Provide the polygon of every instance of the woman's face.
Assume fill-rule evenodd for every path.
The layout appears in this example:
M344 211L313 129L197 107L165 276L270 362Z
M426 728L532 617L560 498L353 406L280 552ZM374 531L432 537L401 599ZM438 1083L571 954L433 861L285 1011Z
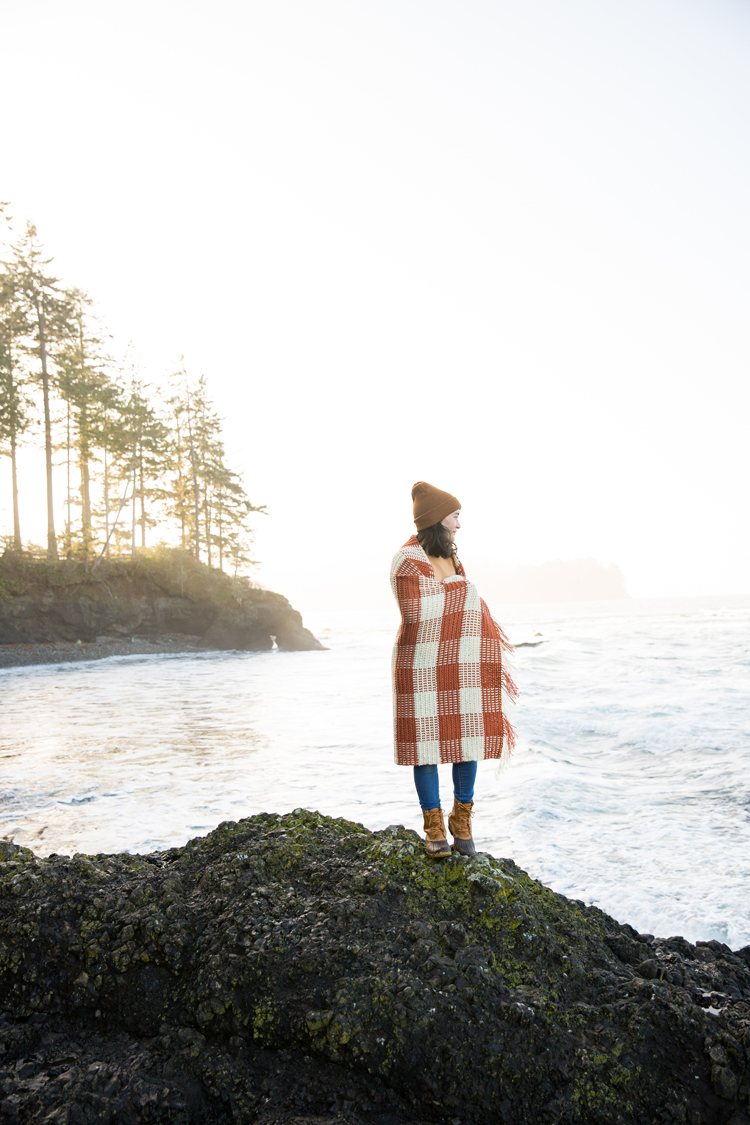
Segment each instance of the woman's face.
M455 538L455 533L460 527L459 517L460 513L460 508L446 517L441 521L442 525L448 529L451 534L451 539Z

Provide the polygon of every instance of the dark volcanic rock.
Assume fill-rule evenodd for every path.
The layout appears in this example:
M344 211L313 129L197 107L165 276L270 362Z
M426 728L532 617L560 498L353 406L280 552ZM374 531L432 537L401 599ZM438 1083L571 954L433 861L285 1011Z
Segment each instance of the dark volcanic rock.
M275 639L278 649L296 651L319 649L323 647L308 629L303 628L301 615L278 595L267 595L267 599L244 603L235 609L230 610L222 609L202 638L202 645L210 648L258 651L270 649ZM283 604L279 604L275 599L279 599Z
M747 1121L750 974L746 950L737 956L722 944L653 939L543 887L507 860L453 858L440 864L425 859L417 835L400 827L373 834L356 824L299 811L288 816L263 815L221 826L209 836L162 854L40 858L4 843L0 877L0 1122L95 1122L345 1122L396 1125L401 1122L532 1125L538 1122L740 1124Z
M165 573L157 568L129 567L120 563L96 573L76 573L74 578L63 582L64 563L54 570L46 587L38 582L34 592L18 594L4 590L0 580L0 645L67 642L93 643L100 636L149 638L179 635L199 638L203 647L260 651L272 648L274 638L279 648L289 651L324 648L303 625L301 616L282 595L215 576L219 597L181 594L162 586Z

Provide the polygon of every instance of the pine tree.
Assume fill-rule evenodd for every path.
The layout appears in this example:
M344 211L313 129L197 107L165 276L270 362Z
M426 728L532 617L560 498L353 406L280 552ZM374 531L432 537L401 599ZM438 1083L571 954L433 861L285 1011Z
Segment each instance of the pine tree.
M190 489L186 461L184 404L183 397L185 373L184 365L170 375L170 381L172 392L167 400L167 410L170 434L167 446L167 460L165 485L163 495L166 516L174 520L179 527L180 545L183 550L188 550L188 540Z
M171 474L171 488L165 489L164 497L167 516L172 518L179 524L181 548L190 551L200 561L200 485L198 475L197 436L196 432L195 405L181 356L181 366L169 377L173 392L167 401L172 423L172 436L169 446L168 470Z
M171 449L172 492L167 498L167 513L179 522L182 547L191 551L199 561L203 548L208 565L213 565L217 554L219 567L223 570L225 561L231 561L235 573L250 562L249 547L252 540L248 519L252 512L266 512L265 506L253 506L248 499L240 477L227 466L221 422L208 396L206 380L202 376L194 386L190 385L183 365L172 377L176 391L168 402L174 420Z
M14 270L29 337L29 352L38 362L37 379L42 389L45 448L47 509L47 558L55 561L58 557L54 513L53 484L53 453L51 401L55 375L51 351L69 332L70 309L58 281L47 272L52 259L44 258L35 226L29 222L23 237L14 247Z
M121 422L124 410L120 388L113 382L109 382L99 421L99 446L101 451L102 473L102 484L101 503L99 507L94 506L94 516L100 520L102 525L103 555L109 557L111 540L115 531L121 510L120 495L123 484L131 479L132 442L129 446L130 435L124 431ZM128 472L122 471L124 461L128 462Z
M248 520L251 513L266 513L266 506L253 506L247 498L240 476L224 465L218 481L214 497L215 519L212 539L217 551L220 569L224 570L225 561L231 562L233 574L253 563L250 553L253 536L249 526Z
M30 405L22 363L22 344L27 326L19 298L17 280L13 267L8 263L0 274L0 452L10 457L11 467L13 522L13 548L19 552L22 548L18 491L17 452L19 440L30 423L29 409Z
M168 431L148 393L149 389L132 370L129 396L120 407L118 422L120 446L131 450L132 473L130 555L135 558L137 548L136 531L140 526L140 547L145 548L147 544L147 528L157 526L158 502L163 499L163 477L167 461Z
M80 477L81 541L83 555L87 560L94 555L91 489L91 467L102 442L106 410L116 396L107 369L109 358L103 350L102 330L92 313L92 301L78 289L66 293L70 311L70 334L57 351L58 389L67 407L68 473L70 469L71 419L74 426L72 443L77 455ZM70 486L68 482L68 524L70 524ZM70 526L66 530L66 539L70 540Z
M193 469L197 489L196 496L199 501L196 505L195 519L197 525L202 516L203 529L202 540L205 545L207 564L212 566L212 522L215 492L223 471L224 450L221 441L221 421L213 409L207 395L205 376L201 376L189 399L188 418L191 411L194 418Z

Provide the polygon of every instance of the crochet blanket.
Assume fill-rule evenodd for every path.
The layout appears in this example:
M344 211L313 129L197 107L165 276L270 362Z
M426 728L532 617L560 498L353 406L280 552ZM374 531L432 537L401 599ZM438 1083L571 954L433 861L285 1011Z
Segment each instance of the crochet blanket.
M509 715L518 693L507 665L513 650L457 559L458 574L439 581L416 536L412 536L395 555L391 568L391 583L403 620L394 646L392 662L394 713L395 763L405 765L507 758L516 741Z

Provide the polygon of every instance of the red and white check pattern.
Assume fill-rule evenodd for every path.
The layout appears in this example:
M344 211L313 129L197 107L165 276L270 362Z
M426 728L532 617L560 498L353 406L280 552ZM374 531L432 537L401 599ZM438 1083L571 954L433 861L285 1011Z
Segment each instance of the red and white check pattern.
M403 618L393 653L395 763L409 765L506 758L516 741L508 715L518 693L507 666L512 648L458 561L458 575L439 581L415 535L395 555L391 569L391 584Z

